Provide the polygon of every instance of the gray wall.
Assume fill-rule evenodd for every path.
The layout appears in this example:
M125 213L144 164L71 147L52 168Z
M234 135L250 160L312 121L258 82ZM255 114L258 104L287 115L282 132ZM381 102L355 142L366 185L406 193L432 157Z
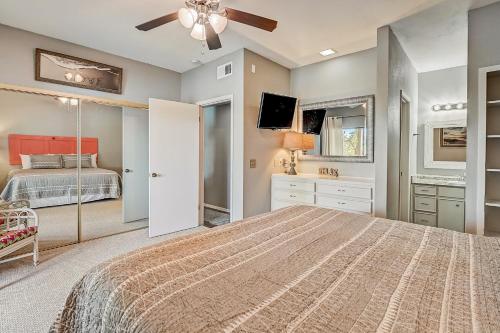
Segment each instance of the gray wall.
M231 108L230 104L223 104L219 105L206 107L203 109L204 127L204 167L205 171L204 178L204 203L223 208L229 209L230 197L230 168L231 164L230 155L230 144Z
M243 91L243 81L244 51L243 49L189 71L182 74L181 79L181 101L188 103L195 103L209 99L227 95L233 95L233 130L234 134L233 138L232 177L233 188L231 201L232 201L231 219L239 219L243 217L243 190L244 168L244 151L240 147L244 147L244 124ZM233 75L219 80L216 79L216 71L217 67L230 61L233 61Z
M375 94L377 87L377 48L371 49L339 57L319 63L293 69L291 73L291 95L299 97L304 103L319 101L323 101L351 97ZM364 177L375 177L375 164L357 163L324 162L318 161L300 161L298 168L301 172L310 173L317 173L319 167L332 167L339 168L341 175ZM375 112L377 115L377 108Z
M478 170L477 162L478 130L478 69L484 67L500 65L500 4L498 2L489 6L469 11L469 35L468 58L468 113L467 117L468 133L467 164L466 213L466 232L476 232L476 213L477 209L484 209L484 207L476 207L476 197L484 193L477 193L476 182L475 176Z
M116 99L123 99L138 102L147 103L149 98L158 98L177 101L180 99L181 78L180 74L169 70L146 64L56 39L9 27L4 25L0 25L0 45L5 46L0 53L0 82L5 83L36 88ZM35 48L41 48L87 59L123 68L123 91L122 95L113 94L43 82L35 81L34 61Z
M68 136L76 136L76 110L68 111L67 107L55 99L50 97L17 93L12 92L0 91L0 182L2 188L9 170L21 166L10 166L9 161L8 134ZM120 172L122 167L122 108L97 105L92 103L84 103L82 110L82 136L97 137L99 141L99 166L115 170Z
M258 129L257 125L262 91L285 95L290 95L290 70L284 67L250 51L245 50L244 69L244 108L245 112L244 145L245 163L244 186L245 193L244 202L244 216L247 217L270 211L271 195L271 174L284 171L275 161L281 158L289 158L289 153L282 148L284 134L277 131ZM249 168L250 159L256 159L256 168ZM252 74L252 64L256 66L256 72Z
M417 168L417 174L443 175L448 176L459 175L463 175L464 170L441 169L432 169L424 168L425 124L429 122L446 121L467 118L467 110L460 110L437 112L432 110L432 105L467 101L467 66L461 66L452 68L422 73L418 73L418 135Z
M401 46L397 38L389 27L381 27L378 32L379 53L377 99L375 138L376 188L377 193L375 197L375 212L377 216L386 217L393 219L398 218L399 186L399 151L400 129L400 96L401 90L410 99L410 123L411 133L415 133L417 122L418 88L418 75L410 60ZM410 146L410 175L415 172L416 145L411 141Z

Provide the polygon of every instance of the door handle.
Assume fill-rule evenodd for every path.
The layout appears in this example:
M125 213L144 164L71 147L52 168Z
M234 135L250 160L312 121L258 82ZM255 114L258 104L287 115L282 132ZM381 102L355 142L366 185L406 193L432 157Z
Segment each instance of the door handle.
M129 169L125 169L124 171L125 173L129 173L133 171Z
M154 172L151 174L151 176L156 178L157 176L158 178L159 174Z

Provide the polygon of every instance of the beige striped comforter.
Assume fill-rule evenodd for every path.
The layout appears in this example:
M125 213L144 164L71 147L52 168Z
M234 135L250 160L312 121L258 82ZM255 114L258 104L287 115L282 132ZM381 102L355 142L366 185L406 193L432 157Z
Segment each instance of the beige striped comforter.
M100 265L87 274L73 289L60 316L51 328L55 332L500 332L500 239L482 237L325 209L300 206L288 208L201 233L172 240L156 246L142 249Z

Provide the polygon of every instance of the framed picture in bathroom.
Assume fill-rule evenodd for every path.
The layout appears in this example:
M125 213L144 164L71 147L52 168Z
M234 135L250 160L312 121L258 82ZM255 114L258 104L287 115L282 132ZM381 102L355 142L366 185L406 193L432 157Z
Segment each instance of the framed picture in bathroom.
M460 148L466 147L467 143L467 127L449 127L447 128L441 128L441 132L440 135L441 139L440 146L443 147L455 147Z

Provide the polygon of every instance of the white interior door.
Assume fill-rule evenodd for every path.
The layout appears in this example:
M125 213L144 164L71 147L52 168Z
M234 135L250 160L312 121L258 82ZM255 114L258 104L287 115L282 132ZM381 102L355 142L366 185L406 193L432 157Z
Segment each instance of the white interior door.
M149 208L149 193L148 184L149 172L148 135L149 129L148 118L149 120L148 111L123 107L123 166L124 170L123 177L123 210L124 222L136 221L148 218Z
M149 162L150 177L149 184L150 195L149 216L149 233L150 237L161 235L199 226L200 170L199 107L195 105L155 99L150 99L149 104Z

